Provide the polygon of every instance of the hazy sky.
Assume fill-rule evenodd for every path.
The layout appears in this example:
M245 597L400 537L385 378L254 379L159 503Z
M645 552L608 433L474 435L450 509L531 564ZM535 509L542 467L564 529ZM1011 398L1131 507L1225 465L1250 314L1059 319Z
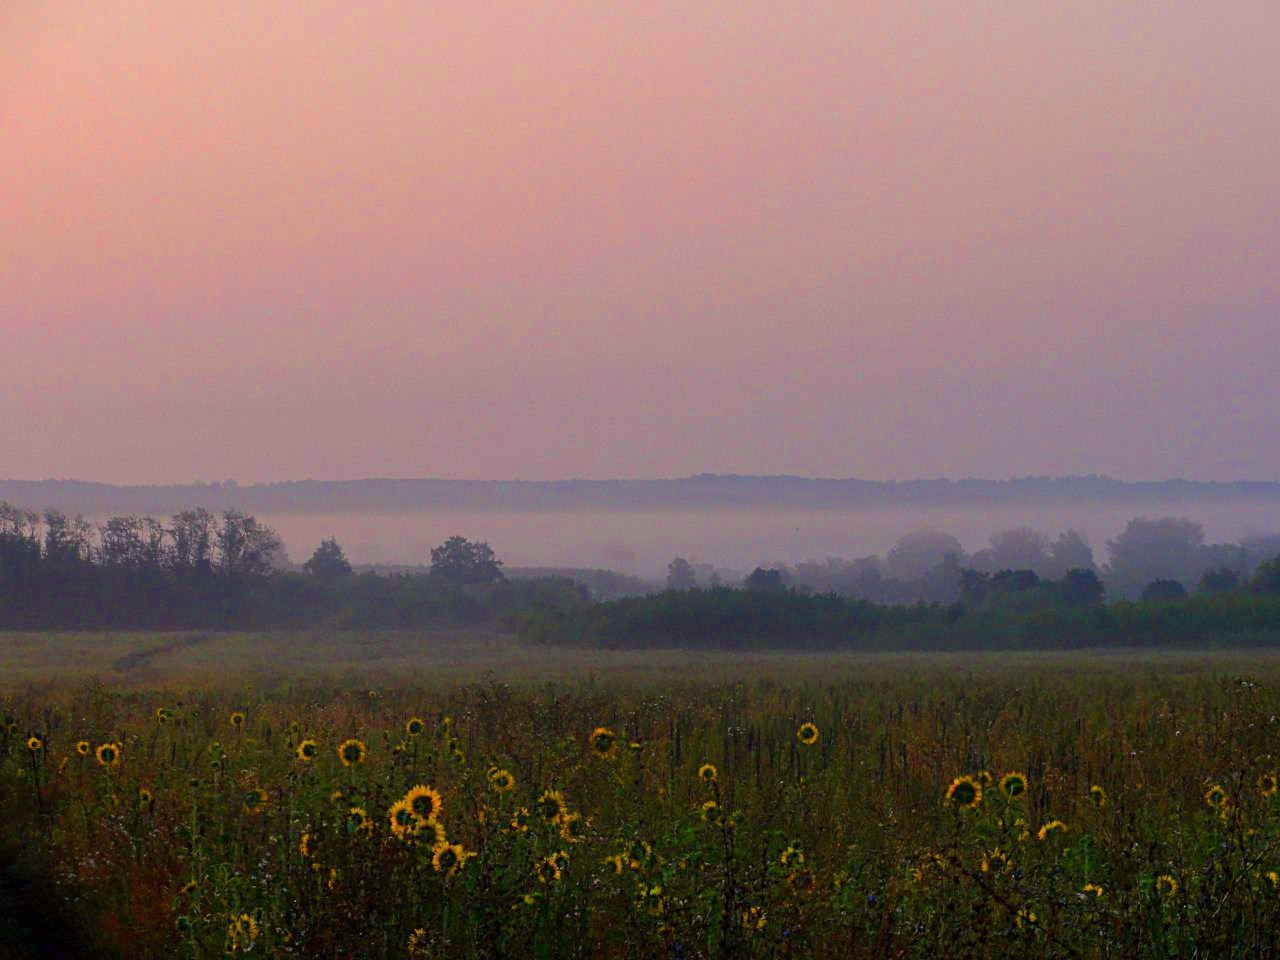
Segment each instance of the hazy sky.
M2 0L0 33L0 476L148 481L401 475L463 477L669 476L705 471L893 477L1105 472L1124 477L1280 478L1280 5L1271 0L1224 2L839 2L459 3Z

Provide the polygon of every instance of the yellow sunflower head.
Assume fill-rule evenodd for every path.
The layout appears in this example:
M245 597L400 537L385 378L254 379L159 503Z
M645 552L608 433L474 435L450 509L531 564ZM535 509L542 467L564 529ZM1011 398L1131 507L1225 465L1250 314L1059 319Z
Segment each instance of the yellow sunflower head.
M165 707L159 707L155 712L157 722L163 724L168 722L171 718L171 713L169 709Z
M432 859L433 868L447 877L453 877L463 868L470 855L461 844L440 844L435 850Z
M499 793L507 793L513 790L516 785L515 777L508 771L504 769L494 769L489 776L489 781L495 790Z
M1090 883L1086 883L1081 890L1087 895L1091 895L1097 898L1101 898L1104 894L1104 888L1098 884Z
M119 766L121 755L121 751L118 743L112 742L99 745L95 752L95 756L98 763L105 767L112 768Z
M343 766L350 767L363 763L367 753L367 749L364 743L357 739L353 738L345 741L339 745L337 752Z
M548 884L560 880L562 875L559 859L553 854L538 861L535 865L535 873L537 880L541 883Z
M1154 883L1154 888L1158 894L1168 897L1176 895L1179 889L1179 882L1169 874L1157 876Z
M1257 780L1257 786L1260 793L1264 798L1269 798L1275 795L1280 787L1275 772L1267 772L1260 775Z
M798 868L804 864L805 860L804 853L794 844L785 848L781 853L779 857L779 862L783 868L788 869Z
M1212 809L1216 810L1224 806L1227 801L1227 795L1224 789L1220 785L1214 784L1207 789L1203 796L1205 804Z
M796 733L797 738L802 744L811 745L817 742L819 738L819 729L813 722L805 722L800 725Z
M708 800L702 805L701 812L701 818L703 822L714 825L718 825L721 821L721 809L718 803L714 800Z
M973 776L985 791L992 789L995 785L995 780L990 771L983 769Z
M1058 819L1054 819L1043 824L1038 831L1037 836L1040 841L1044 841L1048 839L1060 836L1066 832L1068 828L1064 822Z
M230 725L234 728L240 728L245 724L246 716L243 712L235 711L230 714L229 721Z
M319 748L317 742L311 739L304 739L298 745L295 751L296 758L301 762L308 763L314 760L319 754Z
M1020 772L1013 771L1005 774L1000 780L999 787L1004 795L1012 799L1022 796L1027 791L1027 780L1026 775Z
M425 721L418 717L411 717L405 722L404 727L405 733L412 738L418 736L424 732L426 726Z
M442 806L441 795L431 787L419 784L415 786L408 791L404 797L404 801L418 818L423 821L439 817Z
M32 752L36 752L42 749L44 745L43 741L39 736L33 735L28 737L26 744L27 748Z
M405 799L396 802L390 807L388 815L392 834L401 839L410 839L415 836L421 822L414 812L409 802Z
M980 805L983 795L983 788L977 780L969 776L962 776L954 779L946 791L946 801L954 806L965 809L974 809Z
M301 855L305 858L309 858L314 857L318 850L319 844L319 839L317 835L309 832L304 832L301 836L298 849Z
M428 937L424 928L417 928L411 932L407 942L406 948L409 956L421 956L425 955L428 944Z
M561 838L568 842L581 842L585 837L585 822L579 813L573 812L564 814L559 820L559 831Z
M624 856L620 854L615 854L604 858L604 863L612 868L614 874L617 875L623 873L624 863Z
M259 787L253 787L246 791L243 802L244 811L249 814L256 814L264 810L269 800L269 794L263 789Z
M93 751L88 740L79 740L75 747L76 752L81 756L88 756Z
M601 726L594 729L589 736L588 741L591 751L599 758L611 760L616 756L618 743L616 734L609 728Z
M510 825L511 829L515 832L520 833L527 833L530 825L531 817L530 811L524 807L520 807L514 811Z
M151 803L154 799L152 791L144 787L139 789L138 796L140 804L144 806Z
M351 806L345 817L345 824L349 833L363 832L369 835L373 830L373 823L364 808L357 806Z
M447 836L445 828L441 822L433 818L419 824L419 830L421 834L433 850L440 845L447 843Z
M717 781L718 776L718 772L716 767L710 763L706 763L701 766L698 771L698 778L703 781L708 783Z
M539 797L536 803L538 812L544 820L557 825L561 818L567 814L568 810L564 795L560 790L546 789Z
M227 930L227 935L233 951L250 946L257 938L259 934L259 927L254 918L248 913L232 914Z
M1095 784L1090 787L1089 792L1089 796L1091 801L1096 807L1101 808L1105 806L1107 801L1107 795L1105 790L1102 786Z

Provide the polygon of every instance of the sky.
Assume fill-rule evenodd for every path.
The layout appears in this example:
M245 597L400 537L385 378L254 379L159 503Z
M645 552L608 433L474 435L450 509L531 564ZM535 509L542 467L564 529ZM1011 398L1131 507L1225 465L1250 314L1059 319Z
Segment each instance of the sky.
M466 478L663 477L708 471L886 478L1104 473L1128 479L1280 479L1280 83L1275 50L1280 8L1273 0L1214 3L847 0L839 2L462 3L5 0L0 22L0 476L136 482L421 476Z

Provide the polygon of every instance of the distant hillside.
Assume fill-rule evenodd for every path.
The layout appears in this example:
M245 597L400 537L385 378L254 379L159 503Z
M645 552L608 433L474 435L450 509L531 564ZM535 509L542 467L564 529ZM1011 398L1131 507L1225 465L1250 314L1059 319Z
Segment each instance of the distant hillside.
M682 479L515 481L412 479L370 479L350 481L298 481L245 485L232 482L158 486L124 486L73 480L0 480L0 500L32 509L52 508L89 514L166 514L195 506L217 509L233 507L259 513L319 513L444 510L523 511L591 509L624 511L723 508L852 508L1080 503L1130 503L1255 501L1280 503L1280 481L1204 482L1179 480L1128 482L1101 476L1033 477L1005 480L949 480L871 481L852 479L813 479L789 476L702 475Z

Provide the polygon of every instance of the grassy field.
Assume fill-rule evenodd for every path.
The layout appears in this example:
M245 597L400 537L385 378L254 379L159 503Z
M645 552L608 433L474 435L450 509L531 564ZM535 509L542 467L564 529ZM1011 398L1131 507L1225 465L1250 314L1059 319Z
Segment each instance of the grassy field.
M0 735L0 808L9 873L32 881L0 887L0 914L59 928L58 946L28 928L14 955L39 956L81 947L89 957L615 957L1269 957L1280 951L1280 821L1274 784L1280 728L1280 658L1257 653L800 656L568 651L523 647L497 635L304 634L0 636L5 725Z

